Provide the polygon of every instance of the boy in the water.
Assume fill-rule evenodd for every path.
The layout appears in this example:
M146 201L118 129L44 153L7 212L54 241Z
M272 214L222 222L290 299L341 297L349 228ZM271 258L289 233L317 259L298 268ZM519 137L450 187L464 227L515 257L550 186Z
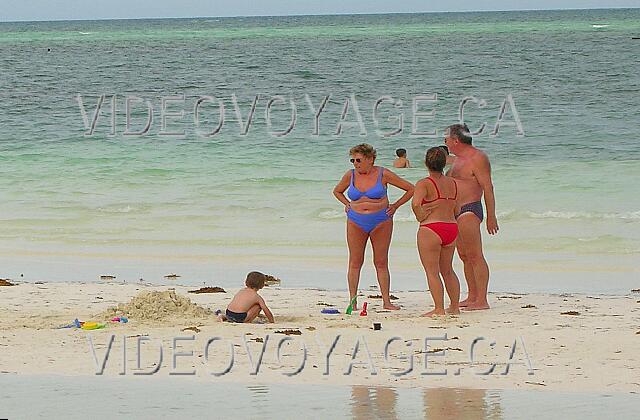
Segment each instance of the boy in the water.
M406 156L408 152L404 149L401 148L396 150L396 152L397 158L394 160L393 165L396 168L411 168L410 163Z

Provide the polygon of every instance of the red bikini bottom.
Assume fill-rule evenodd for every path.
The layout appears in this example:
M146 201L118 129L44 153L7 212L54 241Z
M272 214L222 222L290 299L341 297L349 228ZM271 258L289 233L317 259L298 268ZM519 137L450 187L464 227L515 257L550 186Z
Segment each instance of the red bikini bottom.
M445 222L434 222L420 225L420 227L428 228L438 235L441 240L441 244L444 246L448 245L455 241L458 234L458 228L457 223Z

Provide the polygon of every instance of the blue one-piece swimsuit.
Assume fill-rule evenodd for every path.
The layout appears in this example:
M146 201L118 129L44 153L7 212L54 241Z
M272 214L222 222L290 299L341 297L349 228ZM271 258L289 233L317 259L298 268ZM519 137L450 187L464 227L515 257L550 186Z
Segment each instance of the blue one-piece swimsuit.
M357 212L351 209L348 210L347 214L347 218L352 221L368 234L381 223L391 218L386 213L388 208L384 208L378 212L366 214ZM380 199L386 197L387 193L387 190L382 183L382 178L384 171L384 167L378 167L379 173L377 183L371 188L364 192L362 192L356 188L354 184L355 170L352 168L351 182L347 192L347 195L351 201L355 201L364 196L373 199Z

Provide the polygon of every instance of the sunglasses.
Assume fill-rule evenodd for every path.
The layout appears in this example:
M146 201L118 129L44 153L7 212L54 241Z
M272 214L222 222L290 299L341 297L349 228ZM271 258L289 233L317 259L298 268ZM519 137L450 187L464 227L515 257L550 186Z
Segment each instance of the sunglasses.
M351 158L350 161L351 163L358 162L356 163L361 163L362 160L359 158Z

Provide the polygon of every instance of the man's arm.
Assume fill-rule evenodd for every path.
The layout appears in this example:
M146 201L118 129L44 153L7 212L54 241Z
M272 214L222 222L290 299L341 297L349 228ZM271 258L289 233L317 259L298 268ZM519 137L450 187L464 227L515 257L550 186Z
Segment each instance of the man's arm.
M474 174L483 191L487 216L487 221L486 225L488 233L493 235L497 233L499 229L495 212L495 198L491 175L491 166L488 157L482 152L476 163L474 170Z

